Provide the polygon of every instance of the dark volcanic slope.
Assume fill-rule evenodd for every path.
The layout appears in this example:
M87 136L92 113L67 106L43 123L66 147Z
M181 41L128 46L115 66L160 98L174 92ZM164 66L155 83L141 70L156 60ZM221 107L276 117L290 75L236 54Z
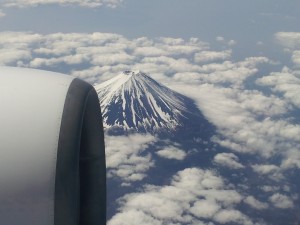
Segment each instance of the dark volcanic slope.
M182 126L184 122L190 115L190 104L185 97L160 84L142 72L125 71L117 76L101 84L95 86L99 97L102 110L104 126L107 128L112 127L121 127L127 130L133 129L134 130L152 133L161 130L173 131L178 127Z

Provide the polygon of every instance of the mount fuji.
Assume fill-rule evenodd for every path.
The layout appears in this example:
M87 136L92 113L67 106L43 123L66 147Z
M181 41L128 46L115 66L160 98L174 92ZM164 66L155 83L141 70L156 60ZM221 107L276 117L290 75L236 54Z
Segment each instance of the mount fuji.
M108 129L114 129L118 128L129 131L146 132L150 133L173 132L185 126L187 122L192 120L195 115L196 107L190 99L174 91L159 83L143 72L137 71L125 71L115 77L103 83L94 86L99 96L103 119L104 127Z

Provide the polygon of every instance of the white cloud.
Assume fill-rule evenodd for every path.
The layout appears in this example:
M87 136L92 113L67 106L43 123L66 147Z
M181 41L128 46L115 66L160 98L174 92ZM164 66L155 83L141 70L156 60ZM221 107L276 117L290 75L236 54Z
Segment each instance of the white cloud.
M221 36L217 36L219 37L216 37L216 41L220 42L224 42L225 40L225 38Z
M118 64L130 64L134 59L134 57L126 53L118 52L120 53L110 54L103 54L95 55L92 59L91 63L94 65L105 66L112 66Z
M27 62L33 58L32 56L31 47L33 45L41 40L41 35L28 33L18 32L0 32L0 48L1 46L0 63L2 65L16 65L23 64L23 62Z
M237 95L234 94L236 98L236 101L240 104L242 108L248 111L252 114L254 114L258 116L263 116L272 117L284 115L290 109L292 109L288 103L280 98L274 95L265 96L262 92L256 91L244 91Z
M284 46L289 48L292 49L300 49L300 32L279 32L275 34L275 37L277 41Z
M78 75L92 83L99 81L106 76L109 78L123 70L131 67L130 62L135 58L127 53L130 46L129 41L120 35L107 33L93 33L89 34L81 33L57 33L44 35L22 32L2 32L0 35L0 45L4 51L2 61L2 65L23 66L55 70L57 68L63 66L68 69L76 68L76 70L70 71L71 74ZM96 74L96 68L101 72ZM104 76L100 78L99 74ZM72 65L71 68L67 66ZM133 42L130 43L134 46Z
M200 63L204 63L216 61L221 60L226 60L230 58L232 53L231 50L228 50L220 52L214 51L203 51L195 54L195 62Z
M168 55L168 52L163 49L157 47L151 46L144 47L142 46L138 48L137 48L134 53L135 55L142 56L146 56L153 57L157 56Z
M116 176L120 178L125 182L124 184L132 182L141 180L146 177L146 173L150 168L154 166L154 161L153 161L150 153L145 154L145 150L146 150L148 146L154 143L156 139L151 135L134 134L127 136L111 136L107 135L105 136L106 152L106 161L108 172L108 177L112 177Z
M197 66L190 63L189 67L187 63L181 70L177 69L177 70L173 72L177 72L174 77L177 81L181 81L186 84L192 84L196 85L209 83L209 84L230 85L234 87L242 88L245 80L257 73L257 65L265 63L271 63L268 59L264 57L250 57L252 58L247 58L243 61L235 63L230 61L226 61L219 63L215 63L205 64L201 66ZM171 68L175 68L171 63Z
M280 188L276 186L271 186L265 185L260 188L265 192L274 192L280 190Z
M300 32L279 32L275 34L275 39L283 46L284 46L287 53L291 53L291 59L294 64L294 65L298 70L300 67Z
M163 43L168 45L169 46L176 46L184 44L185 41L183 40L185 39L179 38L163 37L159 38L159 40Z
M274 72L267 76L265 76L257 80L257 84L264 86L268 86L271 87L274 92L282 93L286 99L296 106L300 108L300 91L299 87L300 83L300 78L291 70L286 67L285 66L281 72Z
M142 70L147 73L156 74L172 75L176 74L177 79L181 79L178 75L186 73L192 73L201 74L200 79L204 82L210 82L222 84L230 82L233 85L241 85L244 80L257 72L256 66L260 63L267 63L268 59L262 57L250 58L238 63L234 63L229 61L218 63L207 64L200 66L195 64L193 60L194 58L201 61L208 57L211 60L220 60L229 58L231 53L230 49L221 52L213 51L208 51L209 47L207 43L202 42L195 38L189 40L170 38L161 38L155 39L141 38L129 40L120 35L105 33L93 33L89 34L83 33L57 33L45 35L41 35L28 33L3 32L0 37L0 41L6 46L13 51L18 48L18 44L20 41L33 57L31 61L25 60L21 60L23 65L27 65L31 67L40 68L48 67L53 68L59 67L64 64L76 66L76 70L70 72L74 75L82 76L90 82L100 82L104 76L108 78L126 68ZM102 72L97 74L96 70Z
M42 38L42 35L38 34L31 33L27 32L0 32L0 44L4 46L8 46L14 48L21 48L21 47L30 49L30 48L34 47L33 45L34 43L38 43Z
M44 66L53 67L51 66L56 66L62 63L69 65L71 65L80 64L85 62L89 60L88 59L85 55L81 55L77 54L78 55L71 55L53 58L46 58L48 59L42 58L35 58L29 63L30 67L37 68L39 68Z
M222 178L218 177L216 174L211 171L206 171L195 168L190 168L179 172L179 173L174 176L172 184L177 187L185 189L195 193L201 192L202 190L209 189L218 189L223 187L224 186L224 182Z
M162 68L163 69L161 72L171 73L176 71L181 72L191 71L195 71L199 70L200 67L196 65L191 65L191 64L186 58L182 58L176 59L178 58L173 58L165 56L161 56L157 57L149 57L142 59L141 64L150 64L151 66L152 67L157 67L152 69L156 70L154 71L161 71L158 69Z
M268 204L266 203L264 203L258 200L252 196L249 196L245 198L244 201L247 204L251 206L251 207L256 209L259 210L267 209L268 208Z
M125 199L127 200L126 205L126 207L131 208L133 208L141 210L150 214L155 218L157 218L161 220L172 220L175 216L175 218L182 214L183 213L183 209L181 205L177 204L177 202L172 199L162 198L162 196L158 195L155 193L146 193L148 194L128 195Z
M297 68L300 68L300 51L298 50L299 51L294 51L292 55L292 60L294 64Z
M269 199L270 201L275 207L284 209L293 208L294 206L293 200L289 197L285 195L277 193L275 194L273 194Z
M284 158L281 165L281 168L285 169L298 168L299 170L300 166L300 155L299 148L290 148L292 149L288 149Z
M190 211L191 213L199 218L212 218L221 208L222 207L213 200L199 200L194 203L194 204L190 209Z
M233 46L237 44L237 42L236 41L231 39L232 40L227 41L224 37L220 36L219 36L217 37L216 37L215 41L216 39L216 41L221 43L226 44L229 46Z
M26 60L28 60L32 58L30 51L29 51L25 49L18 49L12 50L3 48L3 49L0 50L0 65L9 65L19 61Z
M147 225L162 225L162 223L160 221L138 209L130 209L132 210L127 210L119 213L114 216L108 223L108 225L127 225L125 224L132 225L142 225L140 224Z
M234 169L240 169L245 167L240 163L239 162L238 163L239 159L235 154L231 153L220 153L216 155L213 160L214 162L223 166L228 167Z
M232 46L237 44L238 43L234 40L229 40L228 43L229 46Z
M297 132L300 127L284 120L272 119L273 116L284 114L287 110L283 102L276 98L270 98L264 97L263 93L255 91L244 91L239 89L225 88L210 84L195 85L191 85L187 88L185 84L181 85L177 83L172 87L196 100L202 111L208 120L212 122L223 136L223 137L213 139L222 145L230 148L235 151L246 153L258 153L265 157L269 157L276 151L280 151L285 152L287 147L292 144L297 147L299 140L299 136ZM256 98L258 103L247 104L247 101L255 101ZM263 108L254 108L258 105ZM259 98L260 94L263 97Z
M224 209L226 210L222 210L215 215L215 221L220 223L222 224L231 223L229 224L233 223L247 225L253 225L253 223L250 219L250 218L241 213L240 211L232 209Z
M188 168L178 172L173 178L170 185L160 186L156 186L146 185L143 192L132 193L126 195L119 200L120 205L120 213L117 213L108 223L109 225L128 224L132 224L130 218L133 214L137 217L132 221L139 221L141 225L151 221L155 224L204 224L217 222L221 223L254 224L251 219L236 208L243 198L239 193L229 188L231 186L221 177L214 172L209 170L203 170L196 168Z
M17 7L21 8L24 7L35 7L40 5L44 5L55 4L66 6L71 5L77 5L82 7L95 8L103 6L107 6L113 8L117 7L118 6L122 3L122 0L3 0L1 4L4 7Z
M169 146L165 148L156 152L156 154L160 156L161 157L169 159L183 160L187 156L186 152L174 146Z
M276 172L280 169L278 166L274 165L252 165L253 170L258 173L261 174L268 174Z

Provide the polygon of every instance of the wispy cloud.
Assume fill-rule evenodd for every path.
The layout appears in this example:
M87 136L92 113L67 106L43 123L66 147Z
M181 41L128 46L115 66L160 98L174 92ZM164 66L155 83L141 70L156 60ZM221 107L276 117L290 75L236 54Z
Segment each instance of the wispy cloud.
M281 72L274 72L267 76L265 76L257 80L257 84L264 86L268 86L271 87L274 92L280 93L284 95L285 99L293 104L298 107L300 107L300 88L299 90L300 81L299 77L296 72L285 67Z
M268 203L264 203L258 200L252 196L249 196L245 198L244 201L247 204L256 209L260 210L267 209L269 207Z
M239 160L239 159L235 154L231 153L218 153L214 158L214 162L220 165L234 169L240 169L245 167L242 164L238 162Z
M275 34L275 38L279 43L285 47L289 48L293 50L296 49L300 49L300 33L298 32L279 32Z
M300 32L279 32L275 34L275 38L280 44L286 48L286 51L291 53L291 59L294 64L294 65L299 71L300 67Z
M204 51L195 54L195 62L204 63L213 62L219 60L223 61L231 58L231 50L228 50L219 52L215 51Z
M271 204L272 202L275 207L284 209L291 208L294 206L293 200L288 196L281 194L277 193L273 195L270 198Z
M66 6L72 5L77 6L92 8L95 8L103 6L107 6L113 8L117 7L118 6L122 3L122 0L2 0L0 4L4 7L16 7L20 8L25 7L33 7L41 5L46 5L55 4L59 5Z
M7 16L6 15L6 13L2 12L4 11L0 9L0 18Z
M269 177L269 178L274 180L277 181L283 180L284 177L280 168L280 167L277 166L272 164L265 164L261 165L256 164L252 165L252 169L258 174L261 175L265 175Z

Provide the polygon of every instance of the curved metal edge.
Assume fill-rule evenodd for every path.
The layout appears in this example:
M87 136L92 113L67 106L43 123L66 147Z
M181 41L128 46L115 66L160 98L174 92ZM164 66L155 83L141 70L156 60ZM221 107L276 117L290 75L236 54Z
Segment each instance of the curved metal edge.
M106 224L106 175L105 156L104 137L101 114L98 97L93 87L89 84L79 79L74 79L70 86L67 94L63 112L57 154L57 158L55 188L54 225L98 225Z

